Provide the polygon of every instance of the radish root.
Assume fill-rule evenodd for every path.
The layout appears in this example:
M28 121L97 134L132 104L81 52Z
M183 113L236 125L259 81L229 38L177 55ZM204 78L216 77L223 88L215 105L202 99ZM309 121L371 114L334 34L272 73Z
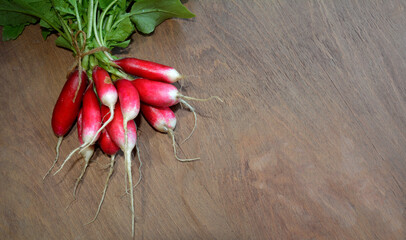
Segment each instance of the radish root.
M136 146L137 155L139 163L140 164L138 169L139 173L139 178L137 182L133 187L134 190L137 186L138 186L142 179L142 166L143 164L140 158L140 154L138 146L138 144L136 144L135 148ZM122 197L127 196L125 195L129 194L127 187L127 182L126 185L126 190L124 194L120 196ZM125 182L126 180L126 174L125 176Z
M93 219L84 225L87 225L94 222L96 219L101 209L102 204L105 198L106 192L107 192L108 184L112 174L113 174L115 161L115 156L117 155L112 155L111 157L110 168L108 176L106 180L105 186L103 192L102 198L101 199L96 213Z
M204 99L196 98L188 96L185 96L179 93L178 96L178 98L184 99L186 100L201 101L203 102L213 100L211 99L216 99L221 102L223 103L224 102L220 97L216 96L212 96L208 98Z
M175 157L178 161L185 162L193 161L201 159L199 158L201 157L195 158L183 159L178 157L177 154L176 146L176 142L173 130L171 129L167 129L169 135L172 139L172 143Z
M76 198L76 192L77 188L85 173L90 161L90 159L85 159L85 166L83 168L81 173L79 177L76 181L73 192L73 197Z
M58 138L58 141L56 147L56 157L52 165L48 171L43 177L43 180L47 177L52 170L56 164L59 158L59 152L60 148L63 138L63 136L62 136Z
M125 155L125 160L127 164L126 164L128 179L130 192L131 204L131 211L132 229L132 236L134 236L135 213L134 208L134 204L133 187L132 182L131 163L131 149L130 151L126 150Z
M79 150L84 147L87 143L83 143L83 144L72 151L64 161L58 170L53 174L54 176L60 171L61 171L64 166L69 159Z
M191 112L193 113L194 117L194 126L192 130L188 136L189 137L187 137L180 143L182 144L188 140L193 134L196 128L197 124L197 115L194 108L184 100L182 99L180 99L180 103L181 103L188 107Z

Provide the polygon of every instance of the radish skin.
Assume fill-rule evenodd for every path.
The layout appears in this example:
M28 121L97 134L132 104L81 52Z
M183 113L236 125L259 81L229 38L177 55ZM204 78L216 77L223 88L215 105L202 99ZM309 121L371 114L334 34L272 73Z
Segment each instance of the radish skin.
M134 58L124 58L119 60L113 61L124 70L124 72L128 73L132 75L157 81L160 81L168 83L173 83L177 81L182 78L182 77L177 70L171 67L153 62Z
M109 108L110 112L110 116L108 120L100 127L95 136L88 144L89 145L96 141L95 137L113 120L114 116L114 107L118 99L118 94L116 89L112 81L108 72L102 68L97 66L93 69L92 76L93 80L95 84L97 93L100 99L101 103Z
M71 128L78 114L84 91L85 91L87 78L86 74L83 71L81 78L79 79L79 71L74 71L68 78L59 96L54 108L51 122L52 128L56 136L58 136L58 141L56 147L56 156L54 161L52 165L44 176L43 179L50 173L56 164L59 158L59 151L64 135L66 135Z
M168 107L155 107L145 104L141 104L141 111L144 117L151 126L158 131L169 134L172 140L173 149L174 153L176 159L182 162L192 161L201 159L200 158L196 158L184 159L177 157L176 143L174 135L174 130L176 126L176 117L173 111Z
M94 153L94 146L92 145L88 147L87 147L81 151L81 154L85 161L85 164L80 175L76 181L75 184L74 188L73 193L74 198L76 198L76 191L78 186L84 175L89 164L90 160ZM82 131L83 127L83 113L82 108L79 112L77 122L78 137L80 144L83 144L83 137L82 139L83 133Z
M127 130L127 122L134 119L138 114L140 110L140 102L139 95L137 90L132 84L129 80L123 79L116 81L116 85L120 104L121 111L123 116L123 123L125 134L125 148L127 148L128 141Z
M135 219L134 204L133 187L132 183L131 162L131 154L136 144L137 137L136 132L136 126L134 121L130 120L127 124L127 145L125 139L125 133L123 123L123 115L122 115L120 103L117 103L114 110L114 117L112 121L106 126L107 131L114 143L124 152L125 160L125 165L127 173L127 176L130 188L131 202L132 224L132 236L134 236L134 223ZM110 114L106 107L102 106L102 115L105 116Z
M83 143L77 148L71 152L65 160L60 167L54 174L55 175L61 170L69 159L80 149L84 150L89 146L93 144L93 139L97 139L99 135L97 132L100 127L101 120L101 116L100 107L96 95L93 90L93 84L88 86L88 87L84 95L83 100L83 105L82 109L83 113L82 120L82 135Z
M112 140L106 129L103 129L100 136L98 140L98 144L104 153L108 155L115 155L120 149Z
M141 101L149 105L160 107L169 107L174 105L178 103L182 100L207 101L213 99L217 99L222 102L223 102L219 97L215 96L210 97L206 99L200 99L182 95L175 86L167 83L158 82L147 79L141 79L136 79L131 81L138 91Z

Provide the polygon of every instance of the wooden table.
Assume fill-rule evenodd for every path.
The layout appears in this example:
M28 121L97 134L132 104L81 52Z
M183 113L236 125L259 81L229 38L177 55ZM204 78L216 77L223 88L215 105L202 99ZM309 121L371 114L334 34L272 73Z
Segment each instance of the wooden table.
M201 157L200 162L182 163L175 160L169 136L155 132L143 119L138 120L143 179L135 191L136 220L135 239L406 239L406 24L405 1L202 1L190 0L185 5L198 16L191 20L174 19L161 24L151 36L134 35L131 47L117 54L146 59L173 66L187 77L181 82L183 94L196 97L221 96L225 101L191 102L198 113L198 125L194 136L180 147L179 155L183 157ZM73 198L72 189L84 163L78 154L59 175L41 180L53 160L56 140L50 125L53 106L65 81L65 76L74 59L70 52L54 47L55 36L43 41L38 26L28 27L19 40L0 43L1 90L0 169L0 235L2 239L131 239L129 196L121 197L125 188L123 154L119 155L104 204L97 220L89 225L83 226L95 213L107 173L103 168L110 160L98 150L79 190L77 201L65 210ZM177 109L178 123L176 133L178 142L187 136L193 125L193 115L185 109ZM62 144L61 153L64 157L78 145L75 126ZM134 161L134 179L138 178L138 162Z

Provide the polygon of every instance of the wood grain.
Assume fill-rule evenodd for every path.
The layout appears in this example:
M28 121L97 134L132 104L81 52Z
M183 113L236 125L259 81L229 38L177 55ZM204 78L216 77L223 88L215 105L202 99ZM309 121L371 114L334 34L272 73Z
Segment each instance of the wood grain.
M161 24L151 36L134 35L130 48L116 54L120 56L134 56L173 66L188 77L181 82L183 94L197 97L221 96L226 102L192 102L200 116L194 137L180 147L180 156L200 156L203 160L192 163L181 163L174 160L169 137L153 131L143 118L138 121L141 157L143 161L143 181L135 191L136 217L136 239L406 239L406 80L406 1L266 1L190 1L185 4L198 16L191 20L174 19ZM107 172L103 167L110 160L98 150L79 190L78 199L65 211L72 198L73 186L83 164L78 156L60 175L41 180L53 160L56 140L50 125L53 106L65 81L66 72L74 60L70 53L53 45L54 36L43 42L38 26L28 27L19 40L0 43L1 102L0 119L0 235L2 239L130 239L131 229L128 197L120 197L124 191L123 155L119 155L104 205L96 222L83 226L95 213ZM193 124L193 115L186 110L178 109L177 140L187 136ZM61 153L65 157L77 144L75 127L63 143ZM136 160L133 173L137 176Z

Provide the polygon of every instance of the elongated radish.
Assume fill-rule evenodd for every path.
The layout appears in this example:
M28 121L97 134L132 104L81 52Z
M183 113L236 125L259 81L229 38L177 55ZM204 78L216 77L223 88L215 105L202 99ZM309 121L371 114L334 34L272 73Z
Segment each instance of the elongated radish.
M86 224L89 224L95 221L99 213L107 191L109 180L114 170L114 166L116 153L121 149L112 141L112 140L106 129L103 129L100 136L98 140L98 143L103 152L111 156L110 167L109 173L106 180L103 192L102 197L99 203L98 208L95 215L93 219Z
M94 145L92 145L87 147L81 151L81 154L85 161L85 164L80 175L76 181L73 192L73 196L76 197L76 190L85 173L90 161L90 160L94 153ZM82 133L83 127L83 113L82 108L79 112L77 122L78 137L80 144L83 144L83 131Z
M146 79L136 79L131 81L138 91L141 101L147 104L158 107L169 107L174 105L185 100L207 101L213 99L217 99L223 101L219 97L215 96L205 99L201 99L182 95L175 86L171 85L171 84L154 81Z
M118 97L117 91L112 81L108 72L102 68L97 66L93 69L92 76L93 80L95 84L97 93L100 99L101 103L109 108L111 114L108 120L104 122L104 123L97 132L97 134L93 137L95 137L113 120L114 116L114 107L117 101ZM95 138L87 144L92 144L96 140Z
M116 81L116 86L117 90L122 113L123 117L123 123L125 134L125 144L126 146L128 141L127 132L127 123L129 120L133 120L138 114L140 110L140 102L139 95L137 90L132 84L129 80L123 79Z
M124 152L125 162L125 167L127 172L127 176L130 188L131 202L132 224L132 235L134 235L134 220L135 215L134 210L134 201L132 180L131 165L131 154L136 144L137 137L136 132L136 126L133 120L128 121L127 126L127 144L126 144L124 127L123 122L123 115L122 115L120 103L117 103L114 110L114 117L112 121L108 124L106 128L108 133L115 144L120 147L120 149ZM102 115L105 116L110 114L106 107L102 106Z
M173 83L182 78L182 77L177 70L171 67L160 64L154 62L133 58L124 58L119 60L113 61L124 70L124 72L140 77L163 82L169 83Z
M210 97L206 99L200 99L182 95L175 86L171 85L171 84L154 81L146 79L137 79L132 81L133 85L137 88L141 101L149 105L159 107L169 107L174 105L180 102L181 103L187 106L194 115L194 126L191 132L187 138L182 142L184 142L191 137L196 127L197 123L197 117L196 113L194 109L190 104L185 101L186 100L207 101L213 99L217 99L222 102L222 101L219 97L215 96Z
M172 142L174 153L176 159L183 162L187 161L191 161L200 159L201 158L182 159L177 156L175 136L174 135L174 130L176 126L176 117L173 111L168 107L155 107L145 104L141 104L141 111L146 120L152 125L152 127L158 131L169 134L172 139Z
M59 149L63 139L64 135L66 135L71 128L78 114L79 109L81 104L84 91L86 87L87 75L83 72L80 80L78 71L74 71L68 78L62 90L56 103L53 111L52 120L52 128L56 136L58 136L58 142L56 148L56 157L52 165L48 171L44 176L43 179L51 172L59 158Z
M98 138L99 134L97 133L100 127L101 119L101 115L99 103L95 93L93 89L93 84L88 86L83 98L83 103L82 112L83 110L82 123L83 128L82 131L82 135L83 143L79 147L72 151L64 161L58 170L53 174L55 175L62 169L66 163L78 150L82 149L86 149L86 146L92 145L94 139Z
M120 148L113 142L111 138L106 129L101 130L101 134L98 140L98 144L104 153L108 155L115 155Z

